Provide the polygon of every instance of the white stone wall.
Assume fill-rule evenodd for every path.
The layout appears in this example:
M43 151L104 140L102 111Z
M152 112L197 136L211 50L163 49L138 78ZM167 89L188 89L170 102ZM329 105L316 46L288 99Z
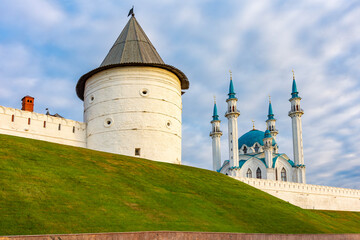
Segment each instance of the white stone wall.
M136 149L140 149L140 157L153 160L181 164L181 118L182 110L181 87L179 79L172 73L166 70L153 67L119 67L103 71L94 75L88 79L85 86L84 101L84 118L87 125L87 147L91 149L126 155L131 156L135 156Z
M345 211L360 211L360 190L314 185L299 183L286 182L260 179L233 177L236 179L259 189L283 200L300 207L306 209L330 210Z
M67 145L82 147L86 147L86 124L81 122L51 116L17 109L0 106L0 134L4 134L52 142ZM14 114L14 121L12 121L12 117ZM30 124L28 123L30 118ZM45 121L45 127L43 126Z

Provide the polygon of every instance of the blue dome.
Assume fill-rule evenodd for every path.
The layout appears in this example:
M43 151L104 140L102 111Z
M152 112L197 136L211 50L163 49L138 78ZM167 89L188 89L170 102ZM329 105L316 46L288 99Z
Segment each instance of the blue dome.
M244 144L249 147L251 147L256 143L257 143L263 146L264 145L263 142L265 132L258 130L252 130L242 135L238 140L238 148L240 149L243 144L244 146ZM274 146L276 143L274 139L273 140L272 145Z

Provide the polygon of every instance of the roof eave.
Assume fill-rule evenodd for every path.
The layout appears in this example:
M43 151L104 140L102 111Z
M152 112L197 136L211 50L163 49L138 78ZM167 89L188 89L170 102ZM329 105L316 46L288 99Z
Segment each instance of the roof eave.
M177 76L180 81L182 90L185 90L189 88L189 82L187 76L180 70L173 66L165 64L157 63L117 63L119 64L114 64L102 66L95 69L83 75L78 81L76 87L76 92L78 97L82 100L84 100L84 96L85 84L88 79L95 74L105 70L118 67L137 66L145 66L156 67L167 70L173 73Z

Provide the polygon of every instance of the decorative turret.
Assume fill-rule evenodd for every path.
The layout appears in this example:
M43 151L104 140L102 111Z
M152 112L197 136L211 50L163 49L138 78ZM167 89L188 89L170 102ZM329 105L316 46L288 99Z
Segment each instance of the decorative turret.
M301 97L299 95L296 84L294 72L293 70L293 75L292 94L291 92L292 97L288 100L291 102L291 110L289 111L289 115L292 120L292 127L293 145L294 163L296 168L295 175L295 182L302 183L306 183L305 170L303 151L302 128L301 116L305 113L300 106Z
M231 169L239 167L238 143L238 133L237 118L239 117L240 113L237 109L236 105L238 100L235 95L232 78L232 74L230 70L230 84L228 98L226 101L228 104L227 113L226 111L225 117L228 118L228 126L229 148L229 155L230 165Z
M220 169L221 167L221 156L220 137L222 136L222 132L220 130L220 126L221 120L220 122L219 117L217 111L216 100L214 96L214 106L212 120L211 122L212 126L212 131L210 132L210 136L212 139L212 146L213 166L213 170L216 171Z
M272 166L273 166L273 138L270 131L267 129L265 132L263 140L264 145L264 149L265 161L268 169L267 170L267 179L274 180L275 180L274 170Z
M269 95L269 102L268 115L268 119L266 120L267 130L269 130L272 137L276 140L276 136L278 133L278 131L275 126L276 120L274 117L272 106L271 99Z

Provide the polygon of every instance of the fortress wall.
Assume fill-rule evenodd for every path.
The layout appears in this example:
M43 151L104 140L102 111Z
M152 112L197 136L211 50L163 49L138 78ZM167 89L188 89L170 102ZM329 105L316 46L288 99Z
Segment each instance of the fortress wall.
M330 210L347 211L360 211L360 190L341 188L324 186L307 184L288 182L261 179L232 177L238 180L248 184L272 195L299 207L306 209Z
M48 115L11 108L0 106L0 134L10 135L40 140L79 147L86 147L86 124L84 123L62 118L50 116Z

